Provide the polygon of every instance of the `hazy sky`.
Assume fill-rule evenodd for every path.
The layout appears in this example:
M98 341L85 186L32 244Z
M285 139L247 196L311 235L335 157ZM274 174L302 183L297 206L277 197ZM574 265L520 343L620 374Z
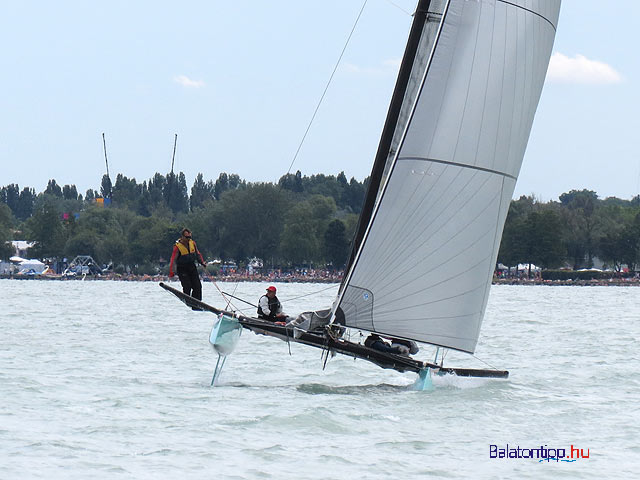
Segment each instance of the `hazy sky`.
M364 0L326 0L319 2L284 0L230 2L210 1L126 1L94 2L62 0L58 2L4 2L0 41L4 45L0 81L0 185L15 183L42 191L51 177L61 184L75 184L83 194L87 188L98 188L105 169L101 132L105 132L112 178L119 172L141 181L170 169L174 133L179 134L175 171L184 171L190 188L198 171L208 180L217 178L220 172L236 173L250 181L274 181L286 173ZM597 0L563 0L559 27L550 68L515 195L532 194L547 202L572 189L590 188L602 196L632 197L640 191L639 59L635 38L639 27L640 3L636 0L613 0L609 9ZM344 172L361 180L369 174L410 25L414 0L369 0L292 171L299 169L305 174Z

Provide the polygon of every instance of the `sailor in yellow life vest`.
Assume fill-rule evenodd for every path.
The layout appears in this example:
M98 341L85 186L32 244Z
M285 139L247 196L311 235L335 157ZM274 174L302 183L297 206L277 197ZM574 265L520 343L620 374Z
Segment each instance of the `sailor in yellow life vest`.
M170 262L169 273L170 278L174 276L174 260L177 265L177 273L183 288L183 292L199 300L202 300L202 287L197 268L196 261L206 268L206 264L191 235L191 231L186 228L182 230L180 239L175 242Z

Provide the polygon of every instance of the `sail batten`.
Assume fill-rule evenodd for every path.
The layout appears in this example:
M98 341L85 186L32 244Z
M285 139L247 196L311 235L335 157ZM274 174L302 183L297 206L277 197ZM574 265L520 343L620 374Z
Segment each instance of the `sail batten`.
M514 180L518 178L509 173L479 166L467 164L459 163L452 161L431 158L412 156L414 157L401 157L396 161L411 160L417 160L426 162L430 162L462 167L463 168L474 169L512 178L515 179Z
M431 13L413 21L409 50L416 57L403 59L404 70L394 93L394 115L388 117L374 167L377 176L368 194L366 211L360 221L354 249L334 310L342 309L345 325L473 353L477 343L506 214L521 165L551 52L561 0L439 0L426 3Z

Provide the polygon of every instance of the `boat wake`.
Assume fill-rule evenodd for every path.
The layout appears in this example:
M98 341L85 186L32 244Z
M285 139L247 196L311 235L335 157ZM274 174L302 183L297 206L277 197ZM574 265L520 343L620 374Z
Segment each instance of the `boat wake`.
M496 379L473 377L462 377L455 375L434 375L432 379L434 388L466 389L477 388L496 383Z
M342 395L358 395L372 393L406 392L411 385L395 385L383 383L381 384L357 385L349 385L333 386L313 383L311 384L303 384L298 386L297 389L300 392L315 395L319 394Z

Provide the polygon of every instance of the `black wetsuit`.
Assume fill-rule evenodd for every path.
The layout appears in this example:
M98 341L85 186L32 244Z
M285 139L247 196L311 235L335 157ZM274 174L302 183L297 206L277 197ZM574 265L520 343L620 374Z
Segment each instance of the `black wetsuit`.
M202 300L202 287L198 271L196 265L196 261L198 261L199 252L198 252L194 242L190 238L188 248L176 241L176 246L178 250L178 255L176 259L177 269L177 273L185 294L189 295L198 300ZM185 253L181 253L181 247L188 251L193 247L193 252Z
M177 274L181 283L184 293L198 300L202 300L202 287L198 271L194 261L182 264L180 262L180 257L178 257L177 264Z

